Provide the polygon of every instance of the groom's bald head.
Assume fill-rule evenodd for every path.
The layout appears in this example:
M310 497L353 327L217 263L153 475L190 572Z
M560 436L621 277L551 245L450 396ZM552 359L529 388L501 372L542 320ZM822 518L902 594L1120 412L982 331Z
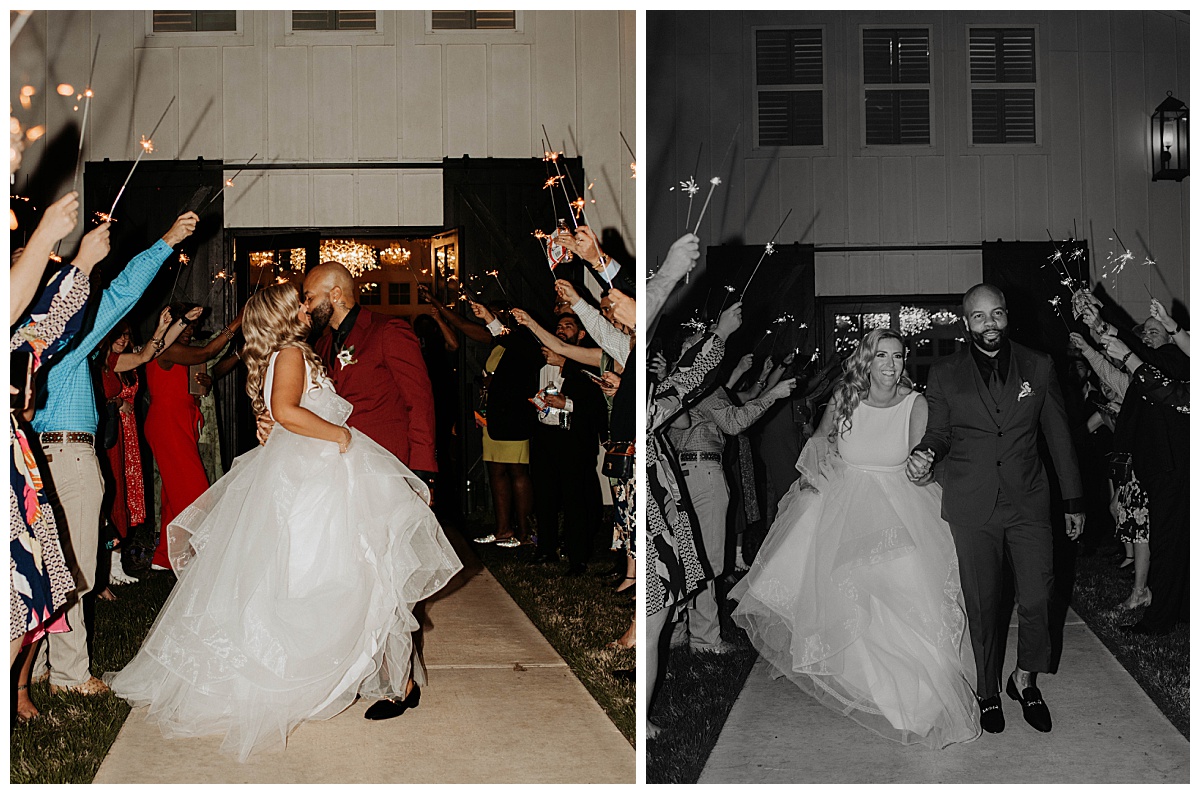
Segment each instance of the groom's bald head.
M1006 300L1002 290L990 284L980 283L969 289L964 295L962 301L963 317L969 317L975 307L982 302L994 302L1006 308Z

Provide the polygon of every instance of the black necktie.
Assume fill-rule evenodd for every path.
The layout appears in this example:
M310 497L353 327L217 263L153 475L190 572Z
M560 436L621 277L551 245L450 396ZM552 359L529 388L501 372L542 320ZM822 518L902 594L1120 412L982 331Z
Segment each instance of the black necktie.
M998 362L994 359L992 359L988 387L991 394L994 400L999 403L1003 387L1000 376Z

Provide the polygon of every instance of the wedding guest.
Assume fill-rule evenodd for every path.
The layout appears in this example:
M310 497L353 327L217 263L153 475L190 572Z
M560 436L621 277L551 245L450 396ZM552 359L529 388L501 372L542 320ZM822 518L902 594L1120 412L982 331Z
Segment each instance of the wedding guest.
M90 284L90 271L103 254L88 256L84 250L72 264L60 267L50 278L36 306L20 320L35 292L27 291L12 296L11 311L18 323L10 338L10 362L14 363L13 354L24 354L25 383L10 405L10 648L10 667L22 647L38 640L46 631L59 632L71 630L61 611L75 585L61 549L56 519L39 470L36 436L28 430L22 416L32 397L31 386L35 373L59 355L82 325ZM77 221L77 201L73 193L49 207L12 270L20 269L20 275L39 274L29 282L40 282L54 245L73 230ZM93 241L107 242L107 226L97 231ZM28 678L27 674L21 692L27 702Z
M1093 348L1079 333L1071 333L1070 342L1080 352L1112 396L1118 412L1112 419L1113 442L1110 457L1110 472L1113 490L1112 507L1117 537L1126 547L1126 560L1120 567L1134 566L1134 584L1131 594L1120 606L1130 610L1149 603L1153 594L1147 589L1150 560L1149 498L1139 482L1132 465L1132 426L1128 413L1122 417L1120 406L1126 398L1130 377L1102 353Z
M67 606L67 619L74 631L51 635L38 651L32 670L35 677L49 676L52 693L66 691L93 696L107 691L107 686L91 674L82 600L92 589L95 580L103 486L94 444L98 418L88 357L97 344L137 302L173 248L193 232L198 218L193 212L181 215L159 241L131 260L103 291L91 325L77 345L50 368L46 380L46 404L36 412L32 425L39 434L76 563L74 601ZM78 257L96 263L108 253L107 224L102 225L84 237ZM103 235L102 242L92 235Z
M672 641L673 646L689 642L694 650L721 654L731 652L735 647L721 637L715 580L723 575L725 568L729 488L722 463L726 435L737 435L753 425L775 401L790 394L795 386L795 378L789 378L742 406L735 406L725 388L719 385L688 410L686 427L673 426L667 432L687 483L712 577L686 606ZM713 330L721 339L726 339L741 326L741 304L739 300L722 313ZM691 349L702 334L696 333L685 342L684 349Z
M190 321L197 319L203 309L196 307L184 317L173 321L170 307L164 307L160 314L159 321L149 343L130 350L131 328L127 321L120 321L99 348L105 355L100 373L106 408L103 429L109 431L109 423L113 422L111 445L107 449L109 480L112 490L109 518L117 534L111 546L112 556L109 578L110 584L125 584L134 581L123 569L120 550L132 527L146 521L145 488L135 402L140 385L136 369L155 359L178 338Z
M544 361L530 334L509 332L490 309L479 303L471 302L472 312L484 322L486 331L497 340L485 364L486 412L483 430L483 459L488 465L488 475L496 517L496 531L473 540L479 543L493 543L502 548L515 548L531 540L529 521L533 511L533 484L529 474L530 439L537 421L535 411L528 397L537 391L538 373Z
M1190 334L1171 318L1159 300L1152 297L1150 303L1151 317L1161 323L1166 333L1185 355L1190 356Z
M1131 427L1132 466L1149 497L1149 521L1152 531L1148 585L1154 595L1140 621L1123 627L1128 634L1165 635L1188 616L1189 564L1189 517L1190 489L1188 478L1190 448L1187 418L1174 409L1151 401L1141 380L1132 379L1119 416ZM1173 342L1163 323L1152 317L1143 322L1142 338L1138 339L1127 329L1114 325L1102 316L1103 308L1092 294L1081 291L1072 299L1078 304L1085 322L1103 337L1116 337L1128 350L1116 363L1128 372L1128 361L1134 354L1172 380L1183 381L1189 378L1188 357Z
M412 324L429 377L435 410L435 443L440 478L445 482L454 483L459 481L461 474L458 458L458 447L455 437L455 423L459 413L458 374L451 356L459 347L457 335L436 309L433 313L415 316ZM461 519L461 510L457 499L439 499L435 504L435 513ZM419 290L431 304L440 303L422 284Z
M189 321L174 343L163 351L154 362L146 367L146 386L150 401L144 430L161 478L161 515L159 525L159 540L150 569L160 571L170 570L166 529L179 513L198 498L209 486L208 476L198 448L200 429L203 419L198 403L198 396L190 390L193 380L204 389L212 381L206 373L189 376L191 366L206 363L220 354L241 326L241 313L203 346L191 346L195 325ZM184 316L183 307L173 307L173 313Z
M539 397L547 407L538 411L538 424L531 438L531 474L533 478L535 515L538 528L538 560L557 561L559 545L558 517L561 510L563 520L563 548L568 560L568 576L583 574L589 560L603 509L599 482L596 472L600 441L607 431L607 411L602 393L589 375L597 375L549 349L543 349L546 363L539 372ZM558 316L555 337L566 345L580 348L587 337L572 313Z

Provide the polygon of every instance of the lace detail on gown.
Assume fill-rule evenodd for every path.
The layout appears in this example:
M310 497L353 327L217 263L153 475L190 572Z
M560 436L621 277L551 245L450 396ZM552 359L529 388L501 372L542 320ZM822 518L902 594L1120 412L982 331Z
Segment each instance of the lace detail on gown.
M778 671L826 705L892 740L938 747L971 740L980 734L972 683L975 670L959 581L957 558L948 525L940 518L941 487L912 485L904 475L910 414L917 395L912 393L888 409L860 404L853 413L851 430L834 445L816 436L804 448L797 466L803 475L780 501L778 516L750 572L729 594L738 603L733 619L747 630L756 648Z
M420 628L412 612L416 603L442 588L462 566L428 506L428 488L394 456L355 429L350 449L342 455L336 443L300 436L276 424L266 444L236 458L230 470L168 527L170 558L180 578L137 656L124 670L104 676L115 692L135 706L149 706L148 716L169 738L224 734L222 749L244 760L253 752L283 746L289 733L305 720L333 718L360 696L375 699L403 695L409 677L424 685L426 672L413 648L412 632ZM304 393L300 404L330 422L344 424L353 409L327 382ZM273 362L265 380L265 395L273 379Z

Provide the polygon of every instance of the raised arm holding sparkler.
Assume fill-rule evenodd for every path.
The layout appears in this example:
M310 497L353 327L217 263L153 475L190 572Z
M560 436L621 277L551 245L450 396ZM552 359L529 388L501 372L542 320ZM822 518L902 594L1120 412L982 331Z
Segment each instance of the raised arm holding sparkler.
M41 221L37 226L17 260L10 269L10 325L15 323L41 286L46 264L55 245L74 229L78 216L78 194L72 190L47 208Z
M518 324L530 329L541 344L552 352L585 365L599 368L602 364L601 360L603 351L597 347L591 348L566 343L544 328L534 320L523 310L514 308L511 313Z
M1160 301L1152 296L1150 302L1150 315L1160 322L1169 336L1173 338L1177 346L1186 354L1190 356L1190 334L1171 318Z

